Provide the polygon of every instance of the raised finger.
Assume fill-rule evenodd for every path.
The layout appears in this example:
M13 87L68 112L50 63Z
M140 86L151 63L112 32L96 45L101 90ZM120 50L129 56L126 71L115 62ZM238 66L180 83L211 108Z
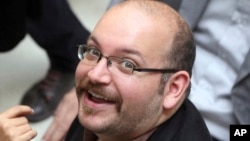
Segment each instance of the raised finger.
M26 116L24 115L32 114L33 112L33 111L30 107L22 105L17 105L19 106L15 106L7 110L0 115L7 118L13 118L21 116Z

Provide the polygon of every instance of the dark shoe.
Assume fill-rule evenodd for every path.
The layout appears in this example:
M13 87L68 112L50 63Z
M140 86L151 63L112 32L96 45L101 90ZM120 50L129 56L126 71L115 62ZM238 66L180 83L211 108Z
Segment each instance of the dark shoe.
M34 114L27 116L28 120L31 122L37 122L45 119L52 115L60 101L64 95L66 93L73 88L74 84L74 73L63 73L59 71L51 69L43 80L37 83L27 91L21 101L21 104L30 106L34 110Z

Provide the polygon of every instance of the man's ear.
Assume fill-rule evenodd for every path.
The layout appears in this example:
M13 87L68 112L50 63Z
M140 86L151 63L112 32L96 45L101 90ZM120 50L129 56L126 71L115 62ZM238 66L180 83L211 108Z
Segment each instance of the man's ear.
M167 83L166 84L164 92L164 96L163 107L166 109L171 109L175 107L186 97L185 93L188 87L190 82L190 78L189 74L185 71L178 71L178 72L170 76Z

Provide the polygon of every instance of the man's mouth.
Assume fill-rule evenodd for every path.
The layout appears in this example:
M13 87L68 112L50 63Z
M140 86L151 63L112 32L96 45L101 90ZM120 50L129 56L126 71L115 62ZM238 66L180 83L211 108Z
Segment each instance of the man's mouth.
M114 104L116 102L110 98L106 97L96 93L89 91L88 92L88 99L96 103L101 104L107 103L112 104Z

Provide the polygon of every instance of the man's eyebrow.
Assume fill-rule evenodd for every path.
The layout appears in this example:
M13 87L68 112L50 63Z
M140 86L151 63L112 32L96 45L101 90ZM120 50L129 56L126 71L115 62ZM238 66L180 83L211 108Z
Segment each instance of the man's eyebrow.
M126 54L130 54L135 56L139 58L140 58L140 60L144 61L141 63L145 63L146 62L143 57L141 53L139 51L129 48L123 47L119 47L121 48L117 48L116 47L115 52L118 52Z
M116 52L124 53L129 54L135 55L136 56L140 58L144 63L145 61L142 56L140 52L134 49L129 48L125 47L118 47L120 48L116 48L115 51ZM87 41L91 41L90 40L94 42L97 46L101 48L101 47L96 37L90 35L87 40Z
M94 42L97 46L101 46L100 45L96 37L90 35L87 40L87 42L90 40Z
M116 48L115 50L116 52L120 52L129 54L133 54L141 57L141 53L138 51L133 49L127 48L123 47L125 48L122 47L120 48Z

